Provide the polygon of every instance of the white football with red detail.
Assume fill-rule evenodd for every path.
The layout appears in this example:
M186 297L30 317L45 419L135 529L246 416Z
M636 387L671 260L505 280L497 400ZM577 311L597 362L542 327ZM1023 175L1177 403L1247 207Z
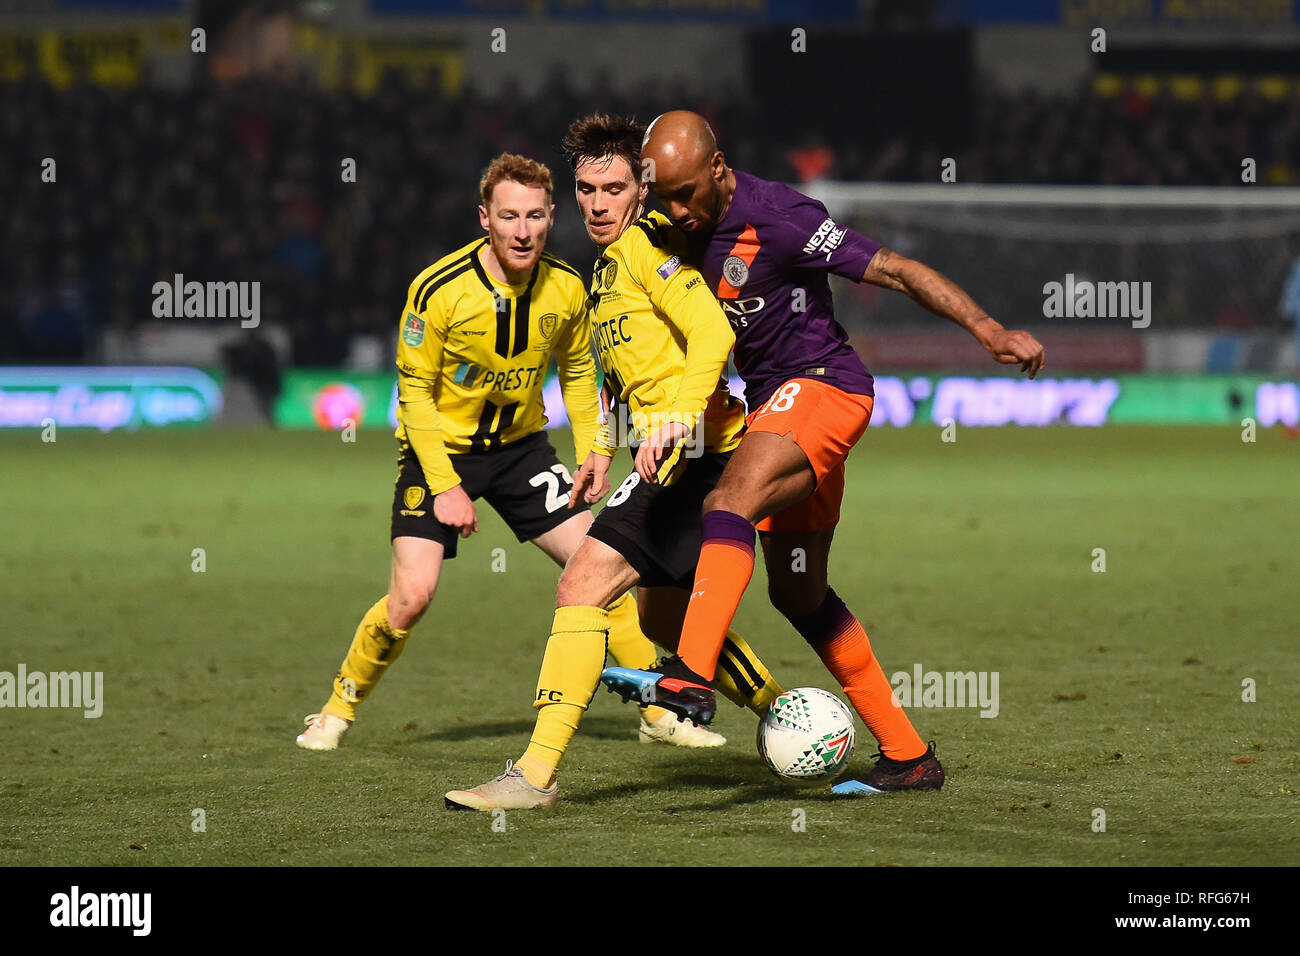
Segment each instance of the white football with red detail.
M838 697L820 688L802 687L785 691L770 705L758 728L757 743L759 752L771 770L779 776L798 782L819 782L831 780L845 769L854 749L855 732L852 712Z

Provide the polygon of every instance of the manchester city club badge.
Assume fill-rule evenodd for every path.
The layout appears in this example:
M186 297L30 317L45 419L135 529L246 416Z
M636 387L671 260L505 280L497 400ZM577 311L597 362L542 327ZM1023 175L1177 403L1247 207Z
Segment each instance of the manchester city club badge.
M737 288L743 285L748 279L748 267L742 258L732 255L725 260L722 271L724 277L728 283Z

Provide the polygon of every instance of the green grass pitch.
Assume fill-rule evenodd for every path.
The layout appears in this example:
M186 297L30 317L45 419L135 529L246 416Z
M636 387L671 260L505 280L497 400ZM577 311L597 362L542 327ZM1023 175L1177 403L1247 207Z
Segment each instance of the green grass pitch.
M949 779L942 792L845 799L779 782L758 762L752 716L725 703L715 725L731 739L722 751L694 752L636 743L634 710L601 691L562 769L560 799L550 811L508 813L502 832L488 815L445 811L442 792L487 780L524 749L532 723L531 697L550 620L557 569L482 508L482 531L447 568L433 607L337 752L317 755L293 746L304 714L317 710L361 613L385 590L395 443L386 432L362 432L351 445L335 434L203 431L104 435L64 430L49 444L35 432L0 436L0 671L103 671L103 716L62 709L0 709L0 865L416 864L1287 865L1298 855L1297 634L1298 444L1270 431L1247 445L1237 429L964 429L947 445L936 429L872 430L852 457L831 582L865 624L885 671L997 671L999 714L983 719L976 708L912 708L921 735L935 739ZM813 654L767 604L760 569L736 622L786 686L831 684ZM868 768L874 742L860 725L854 770ZM492 572L492 550L505 548L506 571ZM193 549L204 548L206 571L192 571ZM1105 548L1106 572L1093 572L1095 548Z

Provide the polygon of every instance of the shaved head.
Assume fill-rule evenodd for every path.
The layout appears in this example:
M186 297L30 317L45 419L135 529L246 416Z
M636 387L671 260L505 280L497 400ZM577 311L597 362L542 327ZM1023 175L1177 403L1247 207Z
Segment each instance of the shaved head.
M671 218L684 230L712 229L725 211L734 188L734 180L712 130L704 117L695 112L680 110L662 114L649 124L642 146L643 176L666 207Z
M718 148L716 139L705 118L696 112L678 110L662 114L653 121L647 129L642 146L642 155L654 158L657 167L672 168L687 172L697 170L707 165Z

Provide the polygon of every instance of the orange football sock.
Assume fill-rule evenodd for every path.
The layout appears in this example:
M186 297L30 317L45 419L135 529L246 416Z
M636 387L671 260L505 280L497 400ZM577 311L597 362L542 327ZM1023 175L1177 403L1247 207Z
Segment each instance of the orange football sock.
M755 529L749 521L731 512L713 511L704 515L702 520L703 542L694 582L677 651L686 666L705 679L713 679L721 650L743 594L753 574Z
M810 615L789 620L814 649L832 675L836 678L864 723L877 740L884 755L895 760L909 760L923 755L927 748L894 695L893 690L872 651L869 639L861 625L832 589L828 588L821 606Z

